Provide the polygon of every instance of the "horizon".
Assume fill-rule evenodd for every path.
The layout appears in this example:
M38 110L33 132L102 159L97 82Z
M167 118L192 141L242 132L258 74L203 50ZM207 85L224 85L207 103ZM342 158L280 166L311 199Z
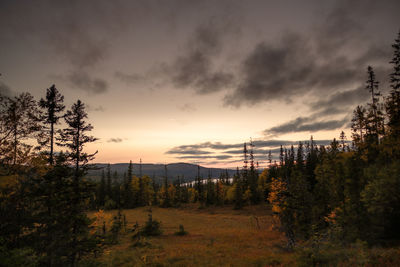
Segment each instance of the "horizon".
M100 139L84 148L89 152L99 151L94 162L120 163L143 160L160 164L181 161L187 163L220 168L235 168L242 165L243 143L252 140L255 144L255 160L265 167L268 151L272 150L275 160L279 142L289 145L312 138L326 145L344 130L347 140L351 140L350 124L353 110L359 105L365 105L370 96L365 87L368 65L373 66L383 95L387 94L393 41L400 28L399 1L329 1L321 2L316 0L275 2L249 1L168 1L122 1L115 3L108 1L66 3L55 1L41 0L29 5L21 1L1 1L0 6L0 57L0 94L11 96L27 91L39 100L53 83L64 97L67 110L78 98L85 103L89 116L88 120L94 127L92 135Z

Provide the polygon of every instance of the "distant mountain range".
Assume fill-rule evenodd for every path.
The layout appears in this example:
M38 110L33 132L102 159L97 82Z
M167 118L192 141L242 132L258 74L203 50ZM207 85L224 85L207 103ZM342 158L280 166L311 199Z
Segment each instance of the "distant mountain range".
M194 181L197 176L198 169L198 165L186 163L174 163L170 164L167 164L167 169L168 177L172 182L179 177L186 182ZM164 179L165 175L165 164L142 164L142 174L147 175L152 178L158 183ZM205 179L210 173L212 178L218 178L222 172L223 173L227 172L231 178L236 171L237 170L228 169L212 168L208 168L200 166L200 176ZM118 163L116 164L110 164L111 172L113 176L115 170L118 174L119 179L123 178L123 174L127 172L129 163ZM94 164L97 170L90 170L88 174L89 178L96 180L100 179L103 169L106 173L106 168L108 164L96 163L98 164ZM139 177L140 169L140 164L133 163L133 174Z

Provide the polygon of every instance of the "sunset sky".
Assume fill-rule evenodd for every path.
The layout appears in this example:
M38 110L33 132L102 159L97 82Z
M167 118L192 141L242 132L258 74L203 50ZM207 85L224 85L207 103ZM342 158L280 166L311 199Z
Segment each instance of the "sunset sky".
M141 157L144 163L190 162L210 166L240 167L242 144L252 138L255 142L256 160L265 165L267 150L276 151L280 144L288 146L309 139L311 135L322 144L327 144L343 130L351 138L349 127L352 111L358 104L364 104L369 96L364 87L367 65L373 65L383 93L387 90L387 78L390 71L391 46L400 28L400 1L295 1L232 1L154 0L132 1L99 0L87 1L32 1L0 0L0 93L10 95L28 91L38 99L45 95L45 90L54 84L64 96L68 108L79 98L86 104L90 122L94 127L92 134L100 139L86 148L90 152L98 149L97 162L138 162Z

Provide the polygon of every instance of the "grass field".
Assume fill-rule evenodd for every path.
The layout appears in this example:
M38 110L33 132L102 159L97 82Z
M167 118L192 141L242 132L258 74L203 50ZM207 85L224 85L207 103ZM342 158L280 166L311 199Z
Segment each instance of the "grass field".
M102 260L109 266L124 266L143 265L166 266L261 266L281 264L290 264L292 257L282 247L285 243L281 234L272 228L270 212L268 206L257 206L247 207L242 210L236 211L228 207L216 207L200 209L195 206L187 206L178 209L174 208L164 209L156 207L152 209L153 218L160 221L163 232L162 236L146 238L144 247L132 247L132 241L129 234L121 236L119 244L106 248ZM148 207L125 211L129 229L137 222L143 226L148 217ZM188 234L183 236L174 235L179 229L179 224L183 225Z
M270 209L267 205L250 206L240 210L232 210L232 207L213 207L200 209L195 204L176 208L165 209L156 207L152 208L153 219L161 222L162 236L141 238L140 246L133 246L132 234L128 231L121 234L118 244L105 246L104 252L98 260L106 266L400 266L400 250L398 246L390 248L368 248L365 242L356 243L345 248L337 245L329 245L320 248L316 251L308 246L303 244L293 252L288 252L285 248L285 239L281 233L272 228L272 218ZM149 208L144 207L131 210L124 210L127 222L127 229L131 229L136 222L142 227L148 218ZM174 235L179 229L179 225L183 225L188 234L181 236ZM110 216L116 215L116 211L107 211Z

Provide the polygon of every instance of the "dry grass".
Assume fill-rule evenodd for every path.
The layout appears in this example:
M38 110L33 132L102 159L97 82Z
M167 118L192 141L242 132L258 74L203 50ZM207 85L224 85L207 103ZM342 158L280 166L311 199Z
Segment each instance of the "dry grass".
M286 265L293 263L293 256L285 252L281 247L284 242L282 235L271 228L271 220L270 209L266 206L257 206L247 207L243 210L235 211L228 207L217 207L198 209L197 206L190 205L178 209L174 208L165 209L159 208L153 208L153 218L160 221L163 232L162 236L146 239L149 245L142 247L131 247L132 243L129 234L122 237L119 244L107 248L102 260L109 266L139 266L143 265L158 266L249 266ZM124 211L130 228L137 222L142 226L147 219L148 207ZM174 235L181 223L189 234L183 236Z

